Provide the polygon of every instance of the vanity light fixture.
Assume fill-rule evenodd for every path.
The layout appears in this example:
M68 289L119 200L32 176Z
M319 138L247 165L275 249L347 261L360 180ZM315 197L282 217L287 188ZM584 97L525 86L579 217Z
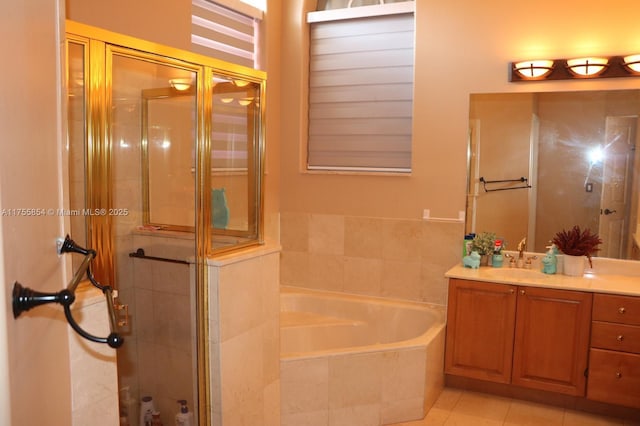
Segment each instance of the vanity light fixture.
M636 55L631 55L623 57L623 62L625 66L631 72L635 74L640 74L640 54L634 54Z
M529 61L524 61L513 64L513 71L519 74L521 78L528 80L536 80L543 79L553 70L554 60L531 60Z
M586 58L568 59L566 62L568 70L579 78L592 78L602 73L609 65L609 59L601 57L584 57Z
M174 89L180 91L185 91L191 88L191 79L187 78L183 78L185 79L173 79L169 80L169 82Z
M633 55L602 57L586 57L571 59L532 60L512 62L510 68L510 82L545 80L559 80L605 78L640 77L640 54L631 54Z

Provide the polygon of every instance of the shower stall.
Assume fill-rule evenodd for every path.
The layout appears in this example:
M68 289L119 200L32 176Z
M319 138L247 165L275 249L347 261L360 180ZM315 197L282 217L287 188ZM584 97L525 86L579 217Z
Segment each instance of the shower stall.
M67 21L68 179L69 197L68 225L74 240L97 251L93 271L100 282L117 289L122 334L126 340L117 353L121 422L137 426L147 407L160 413L163 424L171 424L182 400L186 400L196 424L208 424L209 389L208 304L206 260L210 255L262 243L262 188L265 74L259 71Z

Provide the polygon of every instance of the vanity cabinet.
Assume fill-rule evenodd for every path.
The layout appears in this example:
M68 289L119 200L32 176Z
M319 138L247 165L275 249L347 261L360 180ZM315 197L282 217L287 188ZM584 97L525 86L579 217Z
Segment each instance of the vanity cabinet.
M512 376L512 384L520 386L578 396L585 395L592 302L592 294L587 292L561 290L535 287L518 287L518 294Z
M455 279L451 279L449 286L445 362L445 373L500 383L509 383L511 379L512 351L514 338L516 305L515 286Z
M445 358L445 373L454 375L579 396L584 396L586 383L585 373L587 366L592 299L591 293L466 280L451 278L449 286L448 317Z
M640 407L640 298L636 297L604 294L595 294L594 299L587 398L603 402L633 407Z

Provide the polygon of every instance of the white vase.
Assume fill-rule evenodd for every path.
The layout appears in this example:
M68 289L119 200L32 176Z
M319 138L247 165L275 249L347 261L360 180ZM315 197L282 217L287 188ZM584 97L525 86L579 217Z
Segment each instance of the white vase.
M563 271L564 275L573 276L583 276L585 269L585 256L575 256L564 254L564 260Z

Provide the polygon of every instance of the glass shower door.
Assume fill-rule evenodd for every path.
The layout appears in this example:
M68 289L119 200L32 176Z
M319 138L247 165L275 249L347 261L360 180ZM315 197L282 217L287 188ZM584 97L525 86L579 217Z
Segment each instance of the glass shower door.
M111 225L115 260L115 279L118 284L121 303L128 304L132 317L127 343L118 354L118 366L122 411L128 415L131 424L137 423L141 413L137 412L140 400L146 408L150 399L164 424L170 424L179 408L177 400L186 400L191 411L196 410L197 392L195 285L193 278L193 262L196 255L196 241L194 237L196 207L195 202L196 184L195 161L197 124L196 69L152 55L135 53L125 49L108 47L106 68L111 77L111 88L107 93L107 129L110 146Z
M127 417L130 424L139 424L142 408L152 405L164 424L171 424L180 407L177 400L186 400L191 412L198 410L197 314L195 261L196 255L195 222L197 108L196 85L199 67L160 56L114 46L82 37L70 37L67 50L68 124L68 180L70 234L79 245L96 249L101 259L101 267L94 271L99 281L118 290L119 304L128 305L129 322L119 330L126 342L117 352L121 417ZM148 218L177 226L150 226Z

